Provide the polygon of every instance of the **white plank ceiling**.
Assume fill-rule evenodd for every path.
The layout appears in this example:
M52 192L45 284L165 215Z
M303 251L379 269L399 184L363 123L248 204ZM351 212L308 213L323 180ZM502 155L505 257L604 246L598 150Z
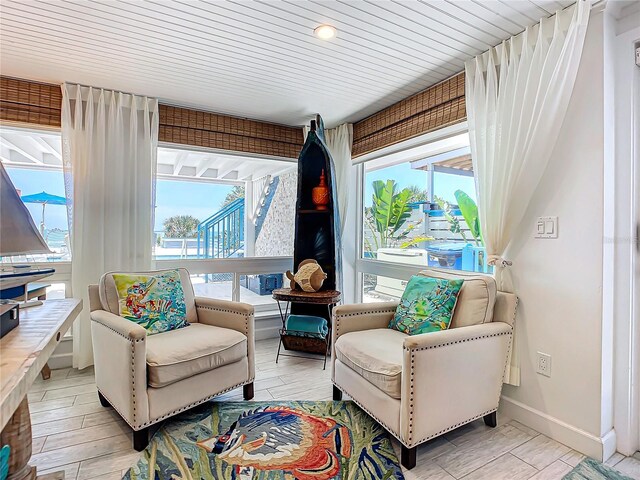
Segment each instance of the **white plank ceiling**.
M0 62L1 74L55 83L67 81L159 97L161 101L291 125L303 124L316 113L321 113L328 125L358 120L463 70L464 61L574 2L565 0L309 0L305 1L269 0L172 0L2 0L0 23ZM324 22L336 26L337 37L327 42L313 36L313 29Z

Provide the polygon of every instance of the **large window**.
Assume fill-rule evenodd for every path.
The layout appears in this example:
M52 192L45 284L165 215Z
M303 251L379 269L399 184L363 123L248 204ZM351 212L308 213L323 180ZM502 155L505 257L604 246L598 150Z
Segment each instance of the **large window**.
M362 230L362 265L371 260L403 265L411 272L426 266L448 269L488 272L483 239L480 234L473 171L468 142L468 135L464 134L421 147L421 154L417 157L415 152L407 151L405 156L397 154L365 163L363 167ZM395 277L381 276L373 268L362 276L363 300L368 301L382 301L396 299L403 294L407 278L402 274Z
M289 257L293 255L294 215L297 179L295 162L226 154L216 152L162 147L158 152L158 177L156 185L156 200L154 234L154 255L157 260L230 260L251 257ZM244 273L236 278L232 272L193 275L192 279L197 294L229 299L238 298L259 307L274 306L270 291L283 285L283 273ZM238 294L234 298L234 281Z
M8 263L25 262L52 262L69 261L71 257L69 243L68 226L64 179L62 168L61 145L60 133L55 132L15 129L2 126L0 130L0 158L11 180L26 206L34 222L51 250L51 254L39 254L2 258L2 262Z

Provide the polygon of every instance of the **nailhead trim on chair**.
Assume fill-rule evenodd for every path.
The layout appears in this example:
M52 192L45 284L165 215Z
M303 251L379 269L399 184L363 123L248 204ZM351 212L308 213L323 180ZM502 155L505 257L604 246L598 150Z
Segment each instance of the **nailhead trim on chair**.
M355 403L364 411L381 425L392 435L399 441L404 444L400 438L399 435L394 432L387 424L380 420L377 416L372 413L365 407L352 395L343 387L334 383L332 384L344 392L347 393L353 402Z
M254 315L249 313L249 315L239 312L235 310L225 309L213 307L208 306L196 305L196 313L198 309L202 309L221 312L224 313L230 313L236 315L241 316L245 318L245 336L248 336L248 327L249 319Z
M433 349L480 339L496 337L507 335L512 339L513 326L511 332L505 332L488 335L482 335L475 337L424 347L409 348L403 347L404 350L410 352L411 356L410 379L409 415L409 431L408 442L410 447L420 444L427 440L433 438L483 416L497 410L497 408L465 421L454 426L441 431L433 435L423 439L415 443L412 442L413 430L413 415L414 393L414 374L415 352L424 350ZM502 381L506 372L506 362L505 364ZM510 350L511 339L508 346ZM507 353L507 362L509 357Z
M114 329L108 325L98 320L91 318L91 322L92 321L101 325L128 340L132 342L139 342L143 341L147 338L145 337L138 339L134 339L130 337L132 336L125 335L122 333Z
M472 417L467 420L458 423L454 425L440 431L434 434L424 438L412 444L407 445L407 447L412 448L413 446L417 446L429 440L437 437L441 435L473 421L498 410L495 408L482 413L476 416Z
M396 308L386 308L388 309L383 309L360 311L347 314L335 315L334 313L334 323L336 327L336 336L339 337L340 320L349 317L365 315L383 313L391 313L396 311Z
M147 426L157 423L162 420L201 404L215 397L228 392L246 384L252 383L255 379L255 377L244 382L239 383L235 385L187 405L172 411L153 420L135 426L130 423L122 413L118 410L104 393L98 389L99 392L108 400L111 405L118 413L125 422L134 430L139 430Z

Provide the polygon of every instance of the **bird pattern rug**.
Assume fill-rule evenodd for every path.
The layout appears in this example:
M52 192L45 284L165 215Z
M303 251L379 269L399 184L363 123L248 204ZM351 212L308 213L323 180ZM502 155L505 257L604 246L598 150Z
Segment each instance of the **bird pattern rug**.
M333 402L293 401L289 402L209 402L168 420L154 436L138 462L123 477L127 480L174 480L178 479L211 480L319 480L342 479L356 480L403 479L403 475L387 432L351 401Z

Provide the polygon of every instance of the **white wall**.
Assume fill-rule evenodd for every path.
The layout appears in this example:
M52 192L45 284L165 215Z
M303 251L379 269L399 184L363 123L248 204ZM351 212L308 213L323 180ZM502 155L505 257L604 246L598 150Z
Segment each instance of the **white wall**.
M521 387L504 387L502 409L506 414L587 454L601 459L603 455L602 441L610 443L612 423L611 414L601 415L611 402L610 396L611 371L603 373L603 362L610 364L610 358L603 358L603 328L610 329L611 325L603 325L603 168L605 156L604 133L605 129L603 13L592 13L577 80L560 136L547 170L531 203L522 225L507 254L513 262L512 270L516 292L521 300L517 321L517 338L521 363ZM534 239L533 234L537 216L557 215L559 219L559 237L555 239ZM535 373L537 351L552 355L552 376L548 378ZM605 357L611 354L607 347Z

